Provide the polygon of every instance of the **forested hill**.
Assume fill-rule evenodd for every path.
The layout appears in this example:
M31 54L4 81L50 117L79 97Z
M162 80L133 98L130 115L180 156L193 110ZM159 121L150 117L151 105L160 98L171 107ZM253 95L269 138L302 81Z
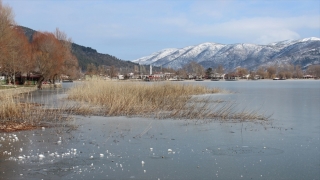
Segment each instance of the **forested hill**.
M85 70L88 64L92 63L96 65L96 66L103 65L110 66L114 66L118 68L124 68L133 69L135 65L139 65L136 63L134 63L130 61L124 61L113 56L108 54L102 54L97 52L96 50L89 47L85 47L74 43L72 43L72 51L73 53L77 58L79 62L79 66L84 70Z
M113 56L108 54L103 54L99 53L94 49L90 47L86 47L75 43L72 43L72 51L73 53L77 58L79 62L79 65L83 71L86 71L87 65L92 63L97 66L102 65L110 66L114 66L118 68L124 68L133 69L135 65L139 65L136 63L134 63L130 61L124 61ZM20 26L30 41L32 40L33 35L36 31L32 29L26 27Z

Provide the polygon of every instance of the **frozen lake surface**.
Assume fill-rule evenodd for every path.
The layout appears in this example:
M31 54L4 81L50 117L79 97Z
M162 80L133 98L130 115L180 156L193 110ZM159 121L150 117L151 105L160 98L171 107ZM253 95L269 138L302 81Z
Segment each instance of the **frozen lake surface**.
M236 101L240 108L253 109L258 109L260 113L273 114L270 123L262 124L248 122L242 123L222 123L218 121L203 124L195 121L175 120L168 119L164 120L141 118L113 117L86 117L78 116L65 127L46 128L30 131L25 131L10 133L0 133L0 179L302 179L320 179L320 85L320 81L301 80L279 81L267 81L261 81L213 82L209 81L195 82L176 82L180 83L197 83L213 87L218 87L233 91L233 94L221 94L215 95L217 99ZM57 102L63 96L63 90L52 93L45 91L35 93L34 98L41 94L41 99L50 99Z

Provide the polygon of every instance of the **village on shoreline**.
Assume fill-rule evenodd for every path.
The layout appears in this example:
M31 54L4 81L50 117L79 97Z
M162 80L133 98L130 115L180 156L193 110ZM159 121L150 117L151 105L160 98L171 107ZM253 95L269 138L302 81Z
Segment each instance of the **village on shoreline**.
M184 79L175 77L171 78L163 78L165 77L155 75L143 76L136 79L134 78L124 79L122 75L118 75L120 76L114 78L104 77L103 76L99 77L95 76L91 77L87 76L83 79L73 80L62 81L58 81L53 84L49 82L44 82L42 86L42 88L62 88L62 82L67 83L80 82L93 80L97 80L116 81L122 82L129 81L127 82L137 81L135 82L142 81L140 82L147 81L183 81L187 82L202 81L215 81L240 81L238 82L247 81L264 81L277 80L296 81L300 80L307 81L319 80L319 78L318 77L314 77L310 75L306 75L302 78L280 79L281 78L267 79L263 79L255 78L257 79L245 78L241 78L237 77L228 79L221 78L201 79L203 78L195 79L196 78L190 79ZM38 90L36 83L31 84L27 85L14 85L11 83L9 84L3 81L2 80L2 84L0 84L0 92L4 93L17 94L27 93L33 91Z

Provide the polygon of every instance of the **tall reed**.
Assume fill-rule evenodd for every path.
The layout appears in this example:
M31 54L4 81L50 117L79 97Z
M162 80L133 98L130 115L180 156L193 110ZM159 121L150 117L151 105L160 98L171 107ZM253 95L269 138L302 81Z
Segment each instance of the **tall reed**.
M9 91L0 93L0 131L10 131L30 129L36 128L44 125L45 123L60 122L71 117L69 116L79 109L79 106L72 106L60 105L60 107L56 107L52 108L43 106L42 104L34 103L32 98L30 94L25 94L27 100L24 102L20 101L22 96L20 93L26 91L22 91L16 92Z
M99 107L103 115L114 116L138 116L162 118L200 119L241 119L245 118L250 119L264 119L264 116L259 116L254 113L246 113L242 112L238 113L234 110L234 103L216 106L218 107L214 110L211 106L215 106L212 99L195 97L196 95L217 93L223 90L209 88L205 86L187 84L170 82L151 83L139 82L127 82L111 81L95 80L86 82L75 87L68 91L68 99L87 103Z

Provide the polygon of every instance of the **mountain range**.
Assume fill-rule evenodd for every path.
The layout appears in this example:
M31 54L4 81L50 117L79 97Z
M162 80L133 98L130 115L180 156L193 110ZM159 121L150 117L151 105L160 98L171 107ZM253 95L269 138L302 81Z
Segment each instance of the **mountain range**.
M256 69L260 66L276 65L279 66L286 64L300 65L304 69L313 64L320 64L320 38L312 37L296 40L289 40L262 45L241 43L234 44L204 43L194 46L189 46L182 48L175 48L165 49L151 54L151 55L140 58L132 61L144 65L150 65L175 69L180 69L185 65L193 61L200 64L205 68L213 68L221 64L226 70L233 70L238 67L246 68L252 70Z
M117 68L126 68L129 70L133 70L135 65L139 65L135 63L130 61L125 61L117 58L117 57L107 54L103 54L98 52L94 49L90 47L86 47L75 43L72 43L72 53L77 57L79 64L80 68L84 71L86 71L87 65L92 63L96 66L104 65L107 66L114 66ZM27 27L19 26L22 29L29 40L31 43L33 35L36 31Z
M313 64L320 64L320 38L314 37L296 40L289 40L262 45L241 43L235 44L223 44L207 42L194 46L189 46L182 48L171 48L162 50L132 61L125 61L117 58L117 57L107 54L98 53L95 49L74 43L72 43L72 52L77 58L79 62L79 65L83 71L86 71L87 65L92 63L97 66L101 65L114 66L117 68L125 68L132 71L136 65L150 65L167 68L178 69L193 61L199 63L206 69L210 67L214 68L219 65L223 66L225 70L233 70L238 67L243 67L250 70L254 70L261 66L275 65L280 66L286 64L300 65L304 69ZM26 27L20 26L31 42L33 35L36 31Z

